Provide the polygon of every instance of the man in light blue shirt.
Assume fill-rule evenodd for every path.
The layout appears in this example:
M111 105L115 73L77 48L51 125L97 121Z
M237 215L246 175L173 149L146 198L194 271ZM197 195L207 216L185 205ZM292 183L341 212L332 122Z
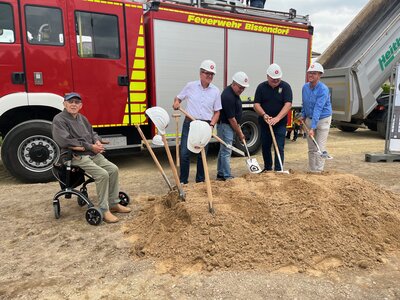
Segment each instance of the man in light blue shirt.
M322 65L318 63L314 63L308 68L307 75L308 83L305 84L302 89L302 120L309 129L308 136L308 148L309 168L311 172L322 172L324 169L324 159L322 159L318 153L318 149L310 137L314 137L321 150L322 151L326 151L326 145L328 137L332 116L332 109L329 90L327 86L319 80L324 72Z
M187 101L187 112L197 120L202 120L208 122L212 128L218 122L220 111L222 108L219 88L211 83L216 73L216 66L214 62L210 60L204 60L200 66L200 80L189 82L178 95L174 98L173 109L178 110L182 101ZM190 170L190 159L191 153L187 147L189 128L191 120L186 117L182 128L180 152L180 159L181 163L180 168L180 182L183 184L187 184ZM197 165L196 182L203 182L205 179L203 166L201 157L198 153L197 158Z

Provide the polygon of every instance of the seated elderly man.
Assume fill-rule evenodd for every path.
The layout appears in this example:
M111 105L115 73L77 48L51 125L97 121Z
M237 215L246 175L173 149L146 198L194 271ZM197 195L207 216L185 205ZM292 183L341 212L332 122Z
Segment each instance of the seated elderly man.
M103 213L103 218L105 222L110 223L118 222L118 218L112 213L128 213L132 210L119 204L119 190L118 167L106 159L102 154L105 150L101 139L93 129L87 118L78 112L82 109L82 99L80 95L76 93L67 93L64 98L64 110L54 117L52 127L52 134L54 139L62 150L72 149L74 153L73 155L72 164L82 169L94 178L96 185L96 189L99 201L99 206Z

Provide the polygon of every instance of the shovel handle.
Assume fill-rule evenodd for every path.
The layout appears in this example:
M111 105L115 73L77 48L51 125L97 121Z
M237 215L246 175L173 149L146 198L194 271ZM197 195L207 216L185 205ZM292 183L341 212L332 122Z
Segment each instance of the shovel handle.
M170 166L172 170L176 185L181 195L182 194L183 194L182 186L181 186L179 178L176 167L173 160L171 152L169 148L167 140L164 134L163 133L162 138L167 155L170 165Z
M309 131L310 131L306 124L303 121L301 122L307 133L307 134L311 139L317 148L317 152L321 155L322 155L322 152L318 144L313 136L310 136Z
M163 177L169 187L172 192L173 188L166 175L153 150L143 133L139 125L135 125L143 141L144 142L156 165Z
M245 147L247 155L249 159L251 158L250 155L247 145L245 139L242 140L242 141Z
M206 186L207 188L207 192L209 208L210 213L214 213L213 204L213 199L210 180L208 167L206 157L205 150L206 149L202 148L201 153L202 161L204 169Z
M179 122L180 114L174 114L172 115L175 119L176 123L176 134L175 138L176 154L176 167L179 168L180 166L180 159L179 148L180 144L179 139Z
M274 132L272 125L268 123L270 131L272 137L275 150L275 152L278 158L280 165L282 173L283 171L283 166L280 154L278 145L277 144Z

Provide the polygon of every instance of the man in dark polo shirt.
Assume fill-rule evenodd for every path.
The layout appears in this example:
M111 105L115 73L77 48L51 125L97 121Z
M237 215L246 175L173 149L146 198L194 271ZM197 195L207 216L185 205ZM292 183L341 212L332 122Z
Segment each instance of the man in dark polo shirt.
M241 141L245 138L240 126L240 122L242 115L242 102L240 98L241 93L249 86L249 80L247 75L243 72L238 72L233 75L231 85L225 88L221 95L222 110L220 112L220 117L217 129L218 136L225 141L225 144L232 145L235 133ZM233 178L231 174L230 163L231 154L232 150L221 144L218 156L217 171L217 180L225 180Z
M292 90L290 86L287 82L281 80L282 76L282 69L275 63L269 66L267 70L267 81L260 83L256 90L254 102L254 108L259 116L259 123L261 128L262 150L264 165L264 171L271 171L273 165L272 160L271 149L273 141L268 124L272 125L278 146L283 165L284 157L284 149L286 129L287 119L287 115L292 106ZM275 153L274 166L274 171L282 171L276 154Z

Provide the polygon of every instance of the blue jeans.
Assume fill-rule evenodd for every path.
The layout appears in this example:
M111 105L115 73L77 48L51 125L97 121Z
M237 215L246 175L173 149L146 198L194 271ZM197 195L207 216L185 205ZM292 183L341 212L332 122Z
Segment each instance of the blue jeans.
M264 162L264 170L272 170L272 164L273 166L271 151L271 147L273 147L273 142L269 126L263 119L259 119L259 122L261 129L262 153ZM284 161L284 150L286 130L286 124L285 123L281 124L272 126L274 132L278 147L282 162L283 165ZM278 157L275 152L274 163L274 171L281 171L281 167L279 163Z
M187 185L188 181L190 168L190 160L192 153L187 147L189 129L190 125L190 121L185 120L183 124L181 137L180 154L180 182ZM197 165L196 182L204 182L205 180L204 169L201 156L201 153L196 155L197 157ZM208 149L208 144L205 148L206 154Z
M228 148L221 144L218 155L217 170L217 177L224 178L226 179L232 177L231 172L230 166L230 162L232 150ZM217 132L219 137L225 142L229 145L232 145L234 137L234 131L230 125L225 123L220 123L217 128Z

